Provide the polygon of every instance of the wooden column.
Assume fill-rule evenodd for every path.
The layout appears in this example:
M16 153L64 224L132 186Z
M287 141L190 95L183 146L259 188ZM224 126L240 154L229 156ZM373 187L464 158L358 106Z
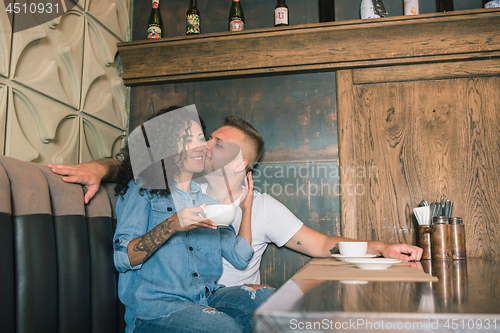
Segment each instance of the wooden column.
M358 210L356 190L357 183L355 170L354 133L354 106L353 83L353 70L339 70L336 74L337 102L337 117L339 137L339 155L340 183L342 190L340 204L341 202L341 235L345 237L358 238L358 228L357 219Z

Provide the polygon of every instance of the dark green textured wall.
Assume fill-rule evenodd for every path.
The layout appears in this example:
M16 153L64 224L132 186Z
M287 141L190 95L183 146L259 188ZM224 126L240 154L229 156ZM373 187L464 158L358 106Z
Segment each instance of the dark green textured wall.
M241 116L251 122L262 135L266 143L266 152L261 162L254 172L255 184L256 188L273 196L282 202L309 227L330 235L340 233L338 185L337 140L335 80L335 73L317 73L296 75L169 84L133 87L131 99L131 128L134 128L147 118L154 110L171 105L183 105L196 104L199 113L207 125L207 135L220 126L225 116L233 114ZM284 248L271 247L265 256L261 267L263 282L277 287L290 277L307 261L307 257Z
M256 188L273 196L284 204L309 227L329 235L340 234L339 208L338 151L335 72L274 76L142 86L133 87L131 94L130 129L135 128L154 111L167 106L196 104L199 113L207 124L207 135L220 126L225 116L233 114L244 117L257 128L266 142L266 153L254 173ZM290 278L309 258L287 249L270 246L266 252L261 266L262 282L277 287ZM227 21L231 0L199 1L198 6L202 16L202 33L222 32L227 30ZM161 0L161 14L164 21L164 37L184 36L185 32L185 13L190 4L187 0ZM276 2L268 0L242 0L247 29L265 28L273 26L273 12ZM291 24L318 23L318 10L317 1L287 0ZM133 14L133 40L145 39L146 24L150 9L149 2L135 2ZM344 1L336 0L336 21L359 19L359 1ZM390 16L403 15L403 0L383 0ZM455 0L455 9L469 9L481 7L481 0ZM435 0L420 0L420 13L435 12Z

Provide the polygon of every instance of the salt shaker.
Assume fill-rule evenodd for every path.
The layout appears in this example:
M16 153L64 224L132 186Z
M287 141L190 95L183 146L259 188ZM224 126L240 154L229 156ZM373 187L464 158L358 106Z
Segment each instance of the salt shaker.
M443 260L451 258L451 252L449 230L448 217L442 216L436 216L432 218L432 260Z
M465 232L465 228L463 223L463 219L460 217L453 217L449 219L450 235L450 241L451 255L453 259L466 259L466 253Z

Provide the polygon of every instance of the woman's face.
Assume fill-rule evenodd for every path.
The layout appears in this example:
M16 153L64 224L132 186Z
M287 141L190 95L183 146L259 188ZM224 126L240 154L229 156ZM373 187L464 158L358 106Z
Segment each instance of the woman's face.
M203 171L205 159L207 148L205 139L204 134L200 125L196 121L191 121L190 128L187 135L184 140L181 139L179 143L179 149L181 153L185 147L185 151L180 155L184 157L180 160L180 165L179 167L181 172L198 173Z

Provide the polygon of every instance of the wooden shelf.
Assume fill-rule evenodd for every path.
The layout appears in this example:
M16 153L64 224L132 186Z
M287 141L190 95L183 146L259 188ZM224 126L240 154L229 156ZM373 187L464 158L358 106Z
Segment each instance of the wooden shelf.
M195 80L302 72L328 71L349 68L372 67L432 62L490 58L500 57L500 8L459 11L411 16L402 16L368 20L357 20L303 25L279 28L249 30L238 33L219 33L154 40L142 40L118 44L123 70L122 77L126 85L137 85Z

